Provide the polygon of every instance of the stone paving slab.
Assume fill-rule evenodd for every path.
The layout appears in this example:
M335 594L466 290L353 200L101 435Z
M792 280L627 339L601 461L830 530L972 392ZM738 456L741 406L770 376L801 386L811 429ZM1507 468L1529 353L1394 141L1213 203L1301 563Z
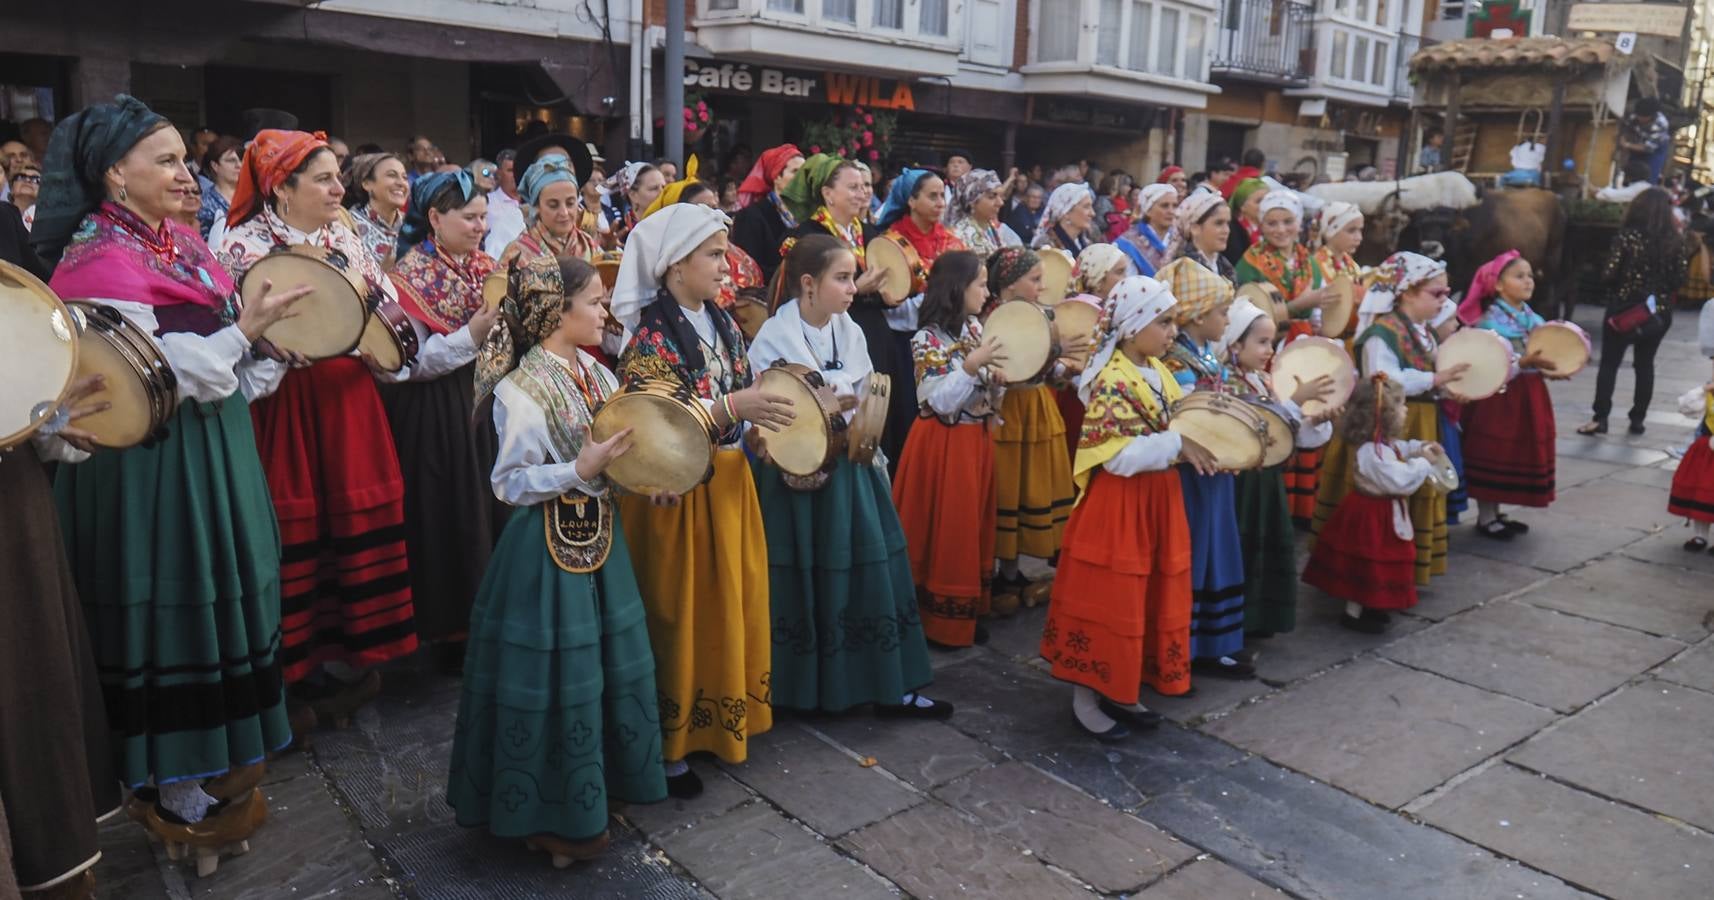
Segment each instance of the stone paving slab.
M1213 715L1225 713L1247 700L1269 693L1273 688L1260 678L1240 681L1192 674L1192 693L1173 697L1163 696L1145 686L1141 694L1141 703L1170 719L1182 723L1197 723ZM1069 687L1064 701L1069 717Z
M884 818L922 801L924 796L871 768L862 767L857 759L828 744L793 722L777 724L772 731L753 740L746 764L722 767L730 774L824 836L834 837Z
M1585 705L1685 648L1682 643L1526 604L1500 600L1382 648L1383 656L1416 668L1427 669L1451 679L1566 712Z
M1146 900L1260 900L1285 896L1280 891L1212 858L1203 858L1181 868L1137 896Z
M1624 472L1629 470L1627 466L1571 457L1556 459L1555 482L1556 489L1561 490Z
M1534 771L1542 772L1594 792L1689 822L1705 830L1714 830L1714 764L1710 764L1710 735L1714 735L1714 695L1656 680L1630 687L1571 718L1561 726L1526 743L1508 759Z
M1071 712L1071 685L1053 680L1046 672L989 656L936 670L935 696L954 702L957 711L948 724L955 729L979 741L1018 757L1055 747L1081 735L1073 723Z
M1121 743L1105 744L1083 735L1073 736L1060 745L1027 757L1027 761L1048 773L1069 782L1117 809L1134 810L1150 797L1175 790L1222 767L1231 766L1245 758L1245 753L1222 741L1176 725L1167 724L1151 732L1136 734Z
M1470 554L1459 554L1452 562L1446 575L1434 577L1430 586L1418 588L1418 605L1407 611L1409 616L1440 621L1485 602L1541 582L1552 576L1551 572L1515 562ZM1518 518L1528 520L1528 511L1519 511Z
M1638 468L1624 468L1613 474L1610 478L1615 481L1657 488L1664 491L1669 489L1676 469L1676 460L1668 460L1653 466Z
M1582 436L1572 432L1567 436L1560 436L1555 444L1559 458L1571 457L1631 467L1644 467L1656 464L1668 458L1664 452L1593 436ZM1618 429L1622 432L1624 428L1622 414L1618 419Z
M914 720L883 720L865 716L853 716L811 723L811 727L859 755L875 758L879 766L917 788L926 791L996 761L1000 754L942 722Z
M521 841L496 839L479 830L444 823L390 838L385 852L404 870L403 895L418 900L488 900L499 897L574 897L580 900L712 900L711 896L675 871L662 855L647 848L633 832L614 828L612 844L601 859L555 870L546 854L526 850Z
M1013 617L992 619L988 623L990 639L984 650L1011 660L1027 662L1038 657L1042 630L1046 617L1047 603L1031 609L1021 607Z
M935 791L936 797L974 818L983 829L1032 851L1039 860L1066 870L1103 893L1131 892L1155 880L1196 855L1196 851L1141 820L1115 810L1021 763L1010 762L966 776Z
M1714 641L1705 641L1661 667L1655 674L1663 679L1714 693Z
M1714 613L1714 593L1705 574L1622 558L1601 559L1564 578L1556 579L1518 595L1517 600L1692 643L1708 634Z
M1667 498L1664 490L1610 480L1602 480L1558 491L1555 501L1550 508L1555 514L1578 517L1594 523L1623 526L1644 531L1651 531L1671 524L1676 518L1666 513ZM1511 542L1516 543L1524 539L1520 537ZM1536 536L1533 529L1529 537Z
M619 814L646 836L656 838L665 832L694 826L712 817L721 815L753 799L755 795L716 766L698 760L691 763L692 768L703 781L704 792L694 799L669 798L654 804L629 804Z
M842 838L840 845L918 900L946 900L950 898L1029 898L1033 900L1090 900L1092 895L1069 877L1050 870L1042 861L1003 837L995 836L951 808L931 801Z
M97 866L97 900L165 900L169 897L158 866L153 847L143 828L122 814L103 825L98 834L102 856Z
M1309 900L1497 900L1501 898L1548 900L1589 896L1553 878L1496 857L1485 849L1387 811L1254 757L1237 765L1222 769L1146 804L1137 815L1218 856L1250 876ZM1207 900L1226 900L1222 895L1204 895Z
M1658 535L1628 546L1622 551L1625 558L1689 570L1707 575L1714 575L1714 555L1706 552L1694 553L1683 550L1682 545L1693 535L1689 528L1677 524Z
M1395 617L1393 625L1384 635L1369 635L1352 631L1339 624L1343 614L1343 606L1315 589L1305 587L1299 598L1298 622L1295 630L1267 640L1249 642L1258 652L1256 663L1261 680L1272 685L1283 685L1349 660L1361 654L1387 645L1426 626L1427 622L1417 618Z
M1466 524L1451 527L1448 547L1454 558L1465 555L1478 555L1517 565L1525 565L1553 572L1565 572L1644 538L1644 532L1594 519L1562 513L1556 508L1531 510L1528 519L1532 532L1509 541L1494 541L1475 534L1473 513Z
M1459 785L1420 812L1424 820L1501 853L1618 900L1706 900L1714 883L1714 836L1691 831L1646 814L1510 766L1499 765Z
M1242 709L1208 726L1207 732L1381 805L1396 808L1538 730L1552 719L1550 711L1421 672L1373 660L1361 660Z
M694 827L662 835L661 844L666 853L722 900L776 900L788 897L891 898L896 895L883 881L842 855L798 823L791 822L764 803L754 801Z

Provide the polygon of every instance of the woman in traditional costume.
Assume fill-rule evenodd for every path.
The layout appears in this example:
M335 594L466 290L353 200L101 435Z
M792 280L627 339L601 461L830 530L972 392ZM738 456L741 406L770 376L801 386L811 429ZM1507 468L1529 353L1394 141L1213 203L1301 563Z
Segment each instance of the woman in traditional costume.
M397 154L375 153L353 157L345 175L346 192L344 202L350 213L353 229L360 243L367 248L383 271L390 270L396 261L398 235L404 221L404 211L410 196L410 184L405 163Z
M499 314L482 299L483 282L496 270L496 262L479 248L486 228L486 198L465 170L421 177L413 186L411 210L399 239L400 259L390 279L418 337L419 355L382 393L404 480L406 519L403 529L411 561L410 576L420 637L440 644L440 665L457 673L470 610L488 564L489 553L510 514L488 486L497 451L493 431L475 409L474 359Z
M1140 193L1139 205L1143 213L1135 226L1127 230L1115 241L1115 245L1129 258L1136 273L1151 277L1177 254L1182 237L1174 225L1180 200L1178 190L1169 184L1155 183L1144 187Z
M112 104L94 105L59 122L48 149L44 201L31 237L53 270L53 291L113 309L152 337L176 374L176 411L155 443L123 450L98 450L81 464L60 466L55 487L67 558L55 564L50 547L37 562L75 574L108 717L119 780L137 793L137 818L170 845L195 845L201 873L213 871L220 848L249 838L267 814L258 786L264 757L292 741L282 687L279 536L246 400L281 376L281 364L252 356L252 345L306 290L270 290L240 310L234 285L198 236L169 219L191 181L179 132L141 103L123 94ZM80 760L94 731L75 738L73 706L28 725L31 733L65 742L52 750L52 762L12 754L14 732L8 719L3 787L14 816L38 795L59 805L45 815L76 819L67 829L39 833L53 845L44 855L24 841L25 884L74 876L95 861L88 790L109 809L103 760ZM8 616L8 636L24 641L34 630L26 619ZM42 684L64 684L65 673L39 667L27 677ZM27 488L7 509L16 512L36 505ZM32 765L27 788L15 784L19 764ZM52 596L20 590L6 590L8 599ZM92 780L80 789L52 773ZM9 577L27 577L31 567L5 567ZM60 627L83 626L68 615Z
M873 703L878 714L946 718L952 705L933 701L917 692L933 679L903 531L891 498L883 460L860 464L839 453L829 472L803 478L785 474L766 459L767 433L760 432L761 454L751 463L767 537L773 644L773 704L777 707L835 712ZM863 333L845 312L855 297L855 257L832 235L811 235L796 242L783 269L792 297L762 327L748 351L752 372L783 364L798 364L820 374L849 422L871 370Z
M256 441L266 471L283 544L281 577L284 678L326 724L338 724L380 693L380 674L374 666L415 652L418 644L406 550L403 482L394 443L371 369L355 354L290 368L273 392L252 404ZM339 221L343 193L334 156L321 136L269 129L260 131L247 150L226 233L216 255L234 281L240 283L251 266L277 249L302 244L342 254L368 291L393 295L392 285L354 233Z
M993 170L973 169L960 178L954 187L952 203L953 233L965 246L984 260L1002 247L1022 246L1023 242L1010 226L1001 221L1000 215L1005 202L1000 178Z
M1036 249L1052 248L1064 251L1074 259L1091 243L1088 234L1095 220L1094 195L1088 185L1078 182L1067 182L1055 188L1044 205L1032 247Z
M1230 471L1204 475L1191 465L1181 465L1184 504L1190 527L1192 551L1193 618L1191 639L1192 667L1196 673L1235 679L1252 679L1256 673L1243 646L1244 595L1243 547L1236 517L1235 477ZM1177 300L1174 315L1178 333L1163 359L1182 393L1225 390L1231 376L1218 346L1229 320L1228 312L1235 292L1230 284L1192 260L1175 260L1159 273Z
M602 234L607 250L622 250L629 233L665 187L666 181L664 174L654 166L643 162L629 162L605 182L608 189L607 198L602 208L605 229Z
M1180 204L1176 212L1176 226L1181 237L1177 256L1191 259L1235 285L1236 277L1234 264L1223 255L1232 229L1232 213L1230 207L1217 191L1204 187L1192 192Z
M1088 411L1074 469L1081 492L1070 522L1039 649L1055 678L1073 684L1072 711L1078 726L1103 742L1127 738L1130 726L1150 730L1160 718L1139 704L1141 684L1165 696L1182 695L1190 690L1191 548L1180 479L1173 467L1181 458L1203 470L1214 471L1209 452L1167 428L1172 408L1181 396L1176 380L1161 360L1174 340L1173 295L1165 283L1133 275L1113 289L1104 316L1103 341L1078 381Z
M1246 639L1265 639L1295 629L1297 572L1296 541L1282 464L1235 473L1236 513L1242 542L1244 582L1244 630ZM1277 330L1271 311L1265 312L1246 299L1240 299L1232 306L1222 341L1230 364L1228 381L1232 393L1251 402L1266 404L1287 418L1297 447L1320 447L1332 437L1331 416L1305 417L1301 404L1321 398L1333 390L1331 375L1296 385L1291 397L1277 393L1268 369L1275 354Z
M739 444L746 421L777 429L793 420L790 402L754 388L745 345L733 319L713 303L726 272L728 218L718 210L696 204L676 204L640 222L629 238L613 296L613 313L631 335L617 371L621 379L661 379L681 385L708 409L721 431L711 479L680 498L625 495L618 502L647 614L654 655L669 792L681 798L701 793L701 779L684 763L687 753L707 750L730 764L745 761L750 739L772 727L771 649L766 536L750 467Z
M1407 440L1438 444L1441 423L1436 391L1468 370L1466 362L1436 373L1434 357L1439 345L1430 327L1448 293L1445 264L1414 253L1402 252L1391 255L1377 271L1377 278L1362 301L1356 349L1360 375L1366 379L1382 373L1402 388L1407 399L1407 419L1402 437ZM1447 546L1446 497L1424 486L1409 497L1409 516L1414 532L1416 585L1427 585L1432 575L1445 574ZM1328 447L1320 473L1313 530L1317 535L1346 494L1352 490L1355 445L1336 435ZM1372 614L1361 623L1368 628L1376 619Z
M1241 261L1249 248L1262 242L1260 201L1269 191L1269 185L1258 177L1243 180L1232 192L1229 203L1232 214L1233 224L1224 254L1228 262L1235 266Z
M555 153L542 157L529 165L518 181L519 195L526 209L524 232L503 250L499 262L500 268L509 268L515 260L520 265L535 259L571 257L593 262L600 254L593 239L579 227L581 219L580 185L589 178L593 165L584 147L577 145L582 152L576 159Z
M804 154L793 144L782 144L763 152L738 189L739 210L732 223L732 242L742 248L760 267L764 283L771 282L781 262L780 248L787 235L797 228L798 221L783 199L785 190L804 164Z
M549 853L556 868L599 855L607 846L610 802L653 803L666 797L654 670L644 607L605 468L637 440L628 428L599 443L589 438L594 412L620 388L614 375L579 346L598 343L605 323L604 289L592 265L581 259L536 257L511 270L503 318L481 348L476 391L493 397L493 420L501 451L491 478L495 495L517 507L497 545L469 620L469 644L446 795L459 822Z

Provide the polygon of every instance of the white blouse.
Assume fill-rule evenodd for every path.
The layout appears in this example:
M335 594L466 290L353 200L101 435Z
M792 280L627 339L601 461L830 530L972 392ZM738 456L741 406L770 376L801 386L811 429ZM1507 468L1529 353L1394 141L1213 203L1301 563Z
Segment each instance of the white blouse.
M801 318L799 302L794 299L784 304L764 323L749 347L748 356L752 371L757 376L778 361L803 365L816 369L838 397L857 397L873 368L863 331L844 313L833 316L820 329L809 325ZM840 368L830 368L837 356ZM855 410L844 413L848 421L854 414Z
M1434 389L1435 372L1403 368L1398 357L1384 340L1372 339L1363 343L1361 370L1366 378L1378 373L1385 373L1388 378L1399 383L1407 397L1417 396ZM1432 348L1437 344L1423 327L1414 323L1410 327Z
M98 298L89 301L112 307L134 325L148 334L166 358L176 377L178 401L216 402L241 391L249 402L272 393L283 378L287 366L274 360L256 359L250 354L251 344L237 325L230 325L206 337L188 332L154 335L158 325L154 307L145 303Z
M419 349L413 364L382 377L393 383L433 381L470 363L476 358L478 348L467 324L448 334L433 333L419 320L411 317L410 321L416 335Z
M574 490L589 496L604 496L608 490L604 478L598 477L593 483L578 476L575 459L561 460L551 438L546 412L523 390L507 379L501 379L494 391L493 418L499 441L497 460L491 476L491 486L496 498L512 506L532 506ZM616 377L591 356L580 350L578 356L584 367L600 383L602 396L611 396L619 390ZM578 426L586 429L593 418L582 406L582 398L574 398L573 405L590 417ZM570 362L549 353L554 360L570 369Z
M1421 488L1433 470L1432 462L1421 456L1424 446L1422 441L1408 440L1384 444L1372 441L1361 446L1356 453L1355 484L1364 494L1392 498L1392 523L1395 536L1402 540L1414 540L1415 532L1409 517L1407 498Z

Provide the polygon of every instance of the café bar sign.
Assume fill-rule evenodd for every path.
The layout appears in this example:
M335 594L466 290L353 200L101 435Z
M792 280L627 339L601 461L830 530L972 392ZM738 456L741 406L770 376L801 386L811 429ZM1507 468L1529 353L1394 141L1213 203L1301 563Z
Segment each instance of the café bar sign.
M877 109L915 111L913 91L908 81L827 71L814 73L747 64L686 59L683 84L688 89L816 102L834 105L871 107Z

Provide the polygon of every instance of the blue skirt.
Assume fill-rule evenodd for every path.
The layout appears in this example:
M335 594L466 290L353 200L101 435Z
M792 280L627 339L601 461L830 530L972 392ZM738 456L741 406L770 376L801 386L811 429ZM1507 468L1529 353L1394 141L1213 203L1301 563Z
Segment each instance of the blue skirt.
M1245 605L1245 575L1241 537L1237 522L1234 476L1228 472L1205 477L1186 466L1179 467L1192 550L1193 617L1191 627L1192 659L1215 659L1243 649Z
M1461 514L1467 509L1469 498L1466 485L1464 461L1461 439L1462 431L1460 426L1449 419L1444 408L1437 406L1439 421L1439 442L1443 447L1456 470L1459 483L1457 488L1446 495L1448 525L1458 524Z

